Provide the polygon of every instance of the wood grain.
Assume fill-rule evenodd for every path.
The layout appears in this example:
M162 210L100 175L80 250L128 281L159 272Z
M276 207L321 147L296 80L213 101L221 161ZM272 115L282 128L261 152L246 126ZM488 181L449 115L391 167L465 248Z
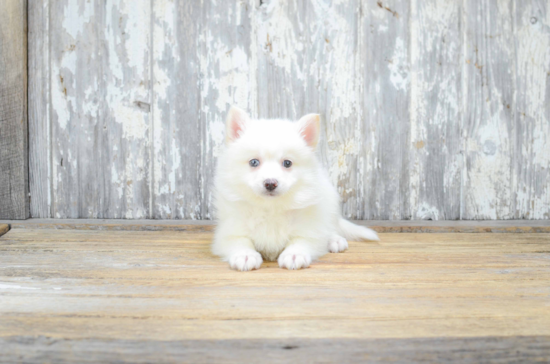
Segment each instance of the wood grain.
M205 362L228 363L248 362L278 363L287 361L324 363L349 362L378 363L382 362L401 363L423 363L446 362L476 363L497 361L501 363L536 362L544 363L549 360L550 340L549 336L511 337L496 337L425 339L299 339L227 340L144 341L134 340L119 340L113 341L97 339L66 340L44 337L20 337L0 338L0 361L7 362L23 361L27 363L62 362L69 358L80 363L112 362L123 363L170 363L179 362L190 363Z
M152 0L116 0L105 5L103 0L97 3L97 11L101 13L104 6L104 29L98 28L101 43L105 48L105 55L100 58L101 73L96 76L102 81L103 85L99 91L104 93L105 103L94 126L95 131L102 123L102 129L98 133L101 137L101 173L85 181L86 185L80 193L86 197L81 199L83 206L92 206L97 201L94 192L98 186L104 186L104 201L97 211L81 211L79 217L90 218L102 218L107 217L132 219L151 218L151 163L152 149L151 133L152 67L151 63L152 31L151 27L152 13Z
M464 132L466 136L466 170L463 183L464 195L462 217L466 219L510 219L513 215L513 195L514 190L512 174L513 164L513 141L516 135L513 115L516 106L514 97L515 79L513 12L513 1L505 0L465 1L464 18L465 22L466 96L464 107ZM483 18L475 14L487 14Z
M354 223L366 226L380 233L550 233L550 220L505 220L483 221L417 221L405 220L401 221L383 220L354 221ZM129 220L111 219L107 220L97 219L29 219L21 221L0 220L0 224L5 223L16 229L61 229L84 230L127 231L195 231L206 232L215 230L216 221L208 220Z
M443 0L425 1L412 1L411 10L411 100L410 104L411 116L411 140L409 144L410 164L410 197L411 215L412 219L455 220L460 218L463 157L461 130L461 84L462 80L461 65L462 40L461 35L461 3Z
M549 190L550 170L550 3L542 1L529 1L524 6L515 6L514 21L514 27L516 35L516 52L515 57L517 70L515 74L516 88L516 107L515 118L516 136L513 142L514 146L514 163L513 188L515 207L513 212L514 218L539 219L550 219L550 194Z
M105 5L101 0L82 3L60 1L51 3L51 33L56 36L51 38L51 75L50 80L52 111L52 218L101 218L107 216L115 218L140 218L149 217L150 200L149 179L150 138L148 133L150 126L149 110L150 100L150 1L144 0L139 2L117 1Z
M48 218L213 219L212 182L217 156L223 152L223 123L230 104L237 104L255 117L281 117L296 119L308 112L320 112L323 132L318 152L342 198L343 214L352 219L430 220L481 219L549 219L550 122L550 36L547 1L475 0L449 2L440 0L401 2L392 0L306 1L249 0L236 2L164 1L97 1L37 0L29 4L30 34L29 60L31 209L34 217Z
M0 219L24 219L29 217L28 156L27 90L27 2L23 0L6 0L0 6Z
M361 193L357 203L361 210L356 214L347 214L349 218L370 219L410 219L410 176L409 172L410 116L409 112L410 86L410 40L409 36L410 4L399 1L384 1L368 0L362 2L364 15L361 32L363 39L361 62L364 68L363 122L359 154L363 163L359 166L357 180Z
M202 36L201 5L195 1L153 1L152 26L152 106L153 122L151 135L153 147L152 152L152 217L156 219L202 219L203 198L202 173L202 133L203 123L200 115L202 106L200 62L199 52Z
M46 87L50 89L51 115L51 160L52 188L51 217L61 218L96 217L100 208L105 202L104 184L98 182L102 175L103 155L102 145L103 115L100 110L104 104L105 89L102 79L101 60L97 58L101 53L101 30L104 23L97 2L73 3L66 1L57 1L49 3L50 59L49 83ZM84 203L85 200L91 201L89 205Z
M28 92L30 96L28 100L29 156L29 185L31 198L30 209L30 216L51 217L51 190L52 186L51 165L52 160L50 111L51 113L50 85L49 81L50 77L50 35L49 22L50 2L45 0L35 0L28 3Z
M232 271L209 252L210 232L143 231L98 231L23 229L16 228L0 238L0 287L2 302L0 309L0 345L3 359L19 353L32 362L39 357L66 358L72 347L71 357L114 358L124 350L131 357L140 353L146 358L164 342L160 359L201 353L216 343L226 353L253 353L261 347L279 354L282 346L295 346L312 355L322 342L330 352L346 347L385 357L392 351L398 357L409 354L435 355L446 348L451 356L458 350L469 358L483 357L492 346L491 355L501 355L514 349L530 347L526 352L544 359L549 355L550 319L547 304L550 270L548 266L550 234L383 234L381 243L351 243L347 253L326 255L306 270L294 271L280 270L275 263L264 263L260 270L246 273ZM193 354L188 347L201 341Z

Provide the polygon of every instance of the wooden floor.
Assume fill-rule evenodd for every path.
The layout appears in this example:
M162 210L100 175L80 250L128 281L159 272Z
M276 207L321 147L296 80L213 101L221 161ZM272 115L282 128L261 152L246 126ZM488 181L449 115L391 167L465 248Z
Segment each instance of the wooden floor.
M354 362L358 361L433 362L459 361L464 362L550 362L550 234L447 233L443 234L382 234L380 243L350 243L350 249L344 253L327 255L306 270L290 271L279 269L275 263L264 263L260 270L249 272L233 272L209 252L211 231L118 231L37 229L17 228L0 237L0 362L266 362L294 360L298 362Z

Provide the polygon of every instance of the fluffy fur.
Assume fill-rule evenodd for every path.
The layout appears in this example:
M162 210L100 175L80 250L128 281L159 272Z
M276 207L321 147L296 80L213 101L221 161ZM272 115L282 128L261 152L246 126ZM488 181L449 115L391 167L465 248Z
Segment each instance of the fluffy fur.
M347 239L360 240L379 240L374 230L352 224L341 217L338 194L316 157L315 150L319 135L319 116L315 114L306 115L297 122L277 119L271 120L251 120L243 110L233 107L229 113L226 125L226 148L219 159L215 178L215 206L219 221L212 248L214 254L229 262L231 268L244 271L260 268L263 260L277 260L281 268L294 269L307 268L312 261L329 252L337 253L346 250L348 246ZM265 185L270 181L276 181L277 187L270 191ZM250 165L252 158L260 162L256 167ZM287 169L283 164L286 159L293 164Z

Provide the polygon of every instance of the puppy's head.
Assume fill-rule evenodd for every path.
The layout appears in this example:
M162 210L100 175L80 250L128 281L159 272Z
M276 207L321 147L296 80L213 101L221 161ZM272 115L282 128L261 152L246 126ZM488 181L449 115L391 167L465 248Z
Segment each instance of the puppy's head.
M306 180L314 178L317 165L314 151L318 141L320 128L319 123L319 114L307 114L297 122L279 119L269 120L253 120L241 109L234 107L230 110L226 123L226 150L220 162L218 185L227 184L225 189L233 195L234 199L247 200L272 200L287 196L300 189Z

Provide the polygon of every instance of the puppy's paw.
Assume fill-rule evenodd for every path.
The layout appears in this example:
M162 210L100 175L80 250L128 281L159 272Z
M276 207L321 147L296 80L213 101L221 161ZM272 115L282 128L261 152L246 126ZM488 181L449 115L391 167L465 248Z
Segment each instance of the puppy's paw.
M299 249L293 249L291 247L284 250L281 254L278 259L278 263L281 268L285 268L291 270L306 268L310 265L312 260L310 254L304 251L300 251Z
M335 235L329 239L328 246L328 250L332 253L337 253L342 252L348 249L348 244L347 240L343 237L336 235Z
M229 264L231 268L240 271L248 271L256 269L259 269L263 261L261 255L257 252L251 249L244 249L234 253L229 259Z

